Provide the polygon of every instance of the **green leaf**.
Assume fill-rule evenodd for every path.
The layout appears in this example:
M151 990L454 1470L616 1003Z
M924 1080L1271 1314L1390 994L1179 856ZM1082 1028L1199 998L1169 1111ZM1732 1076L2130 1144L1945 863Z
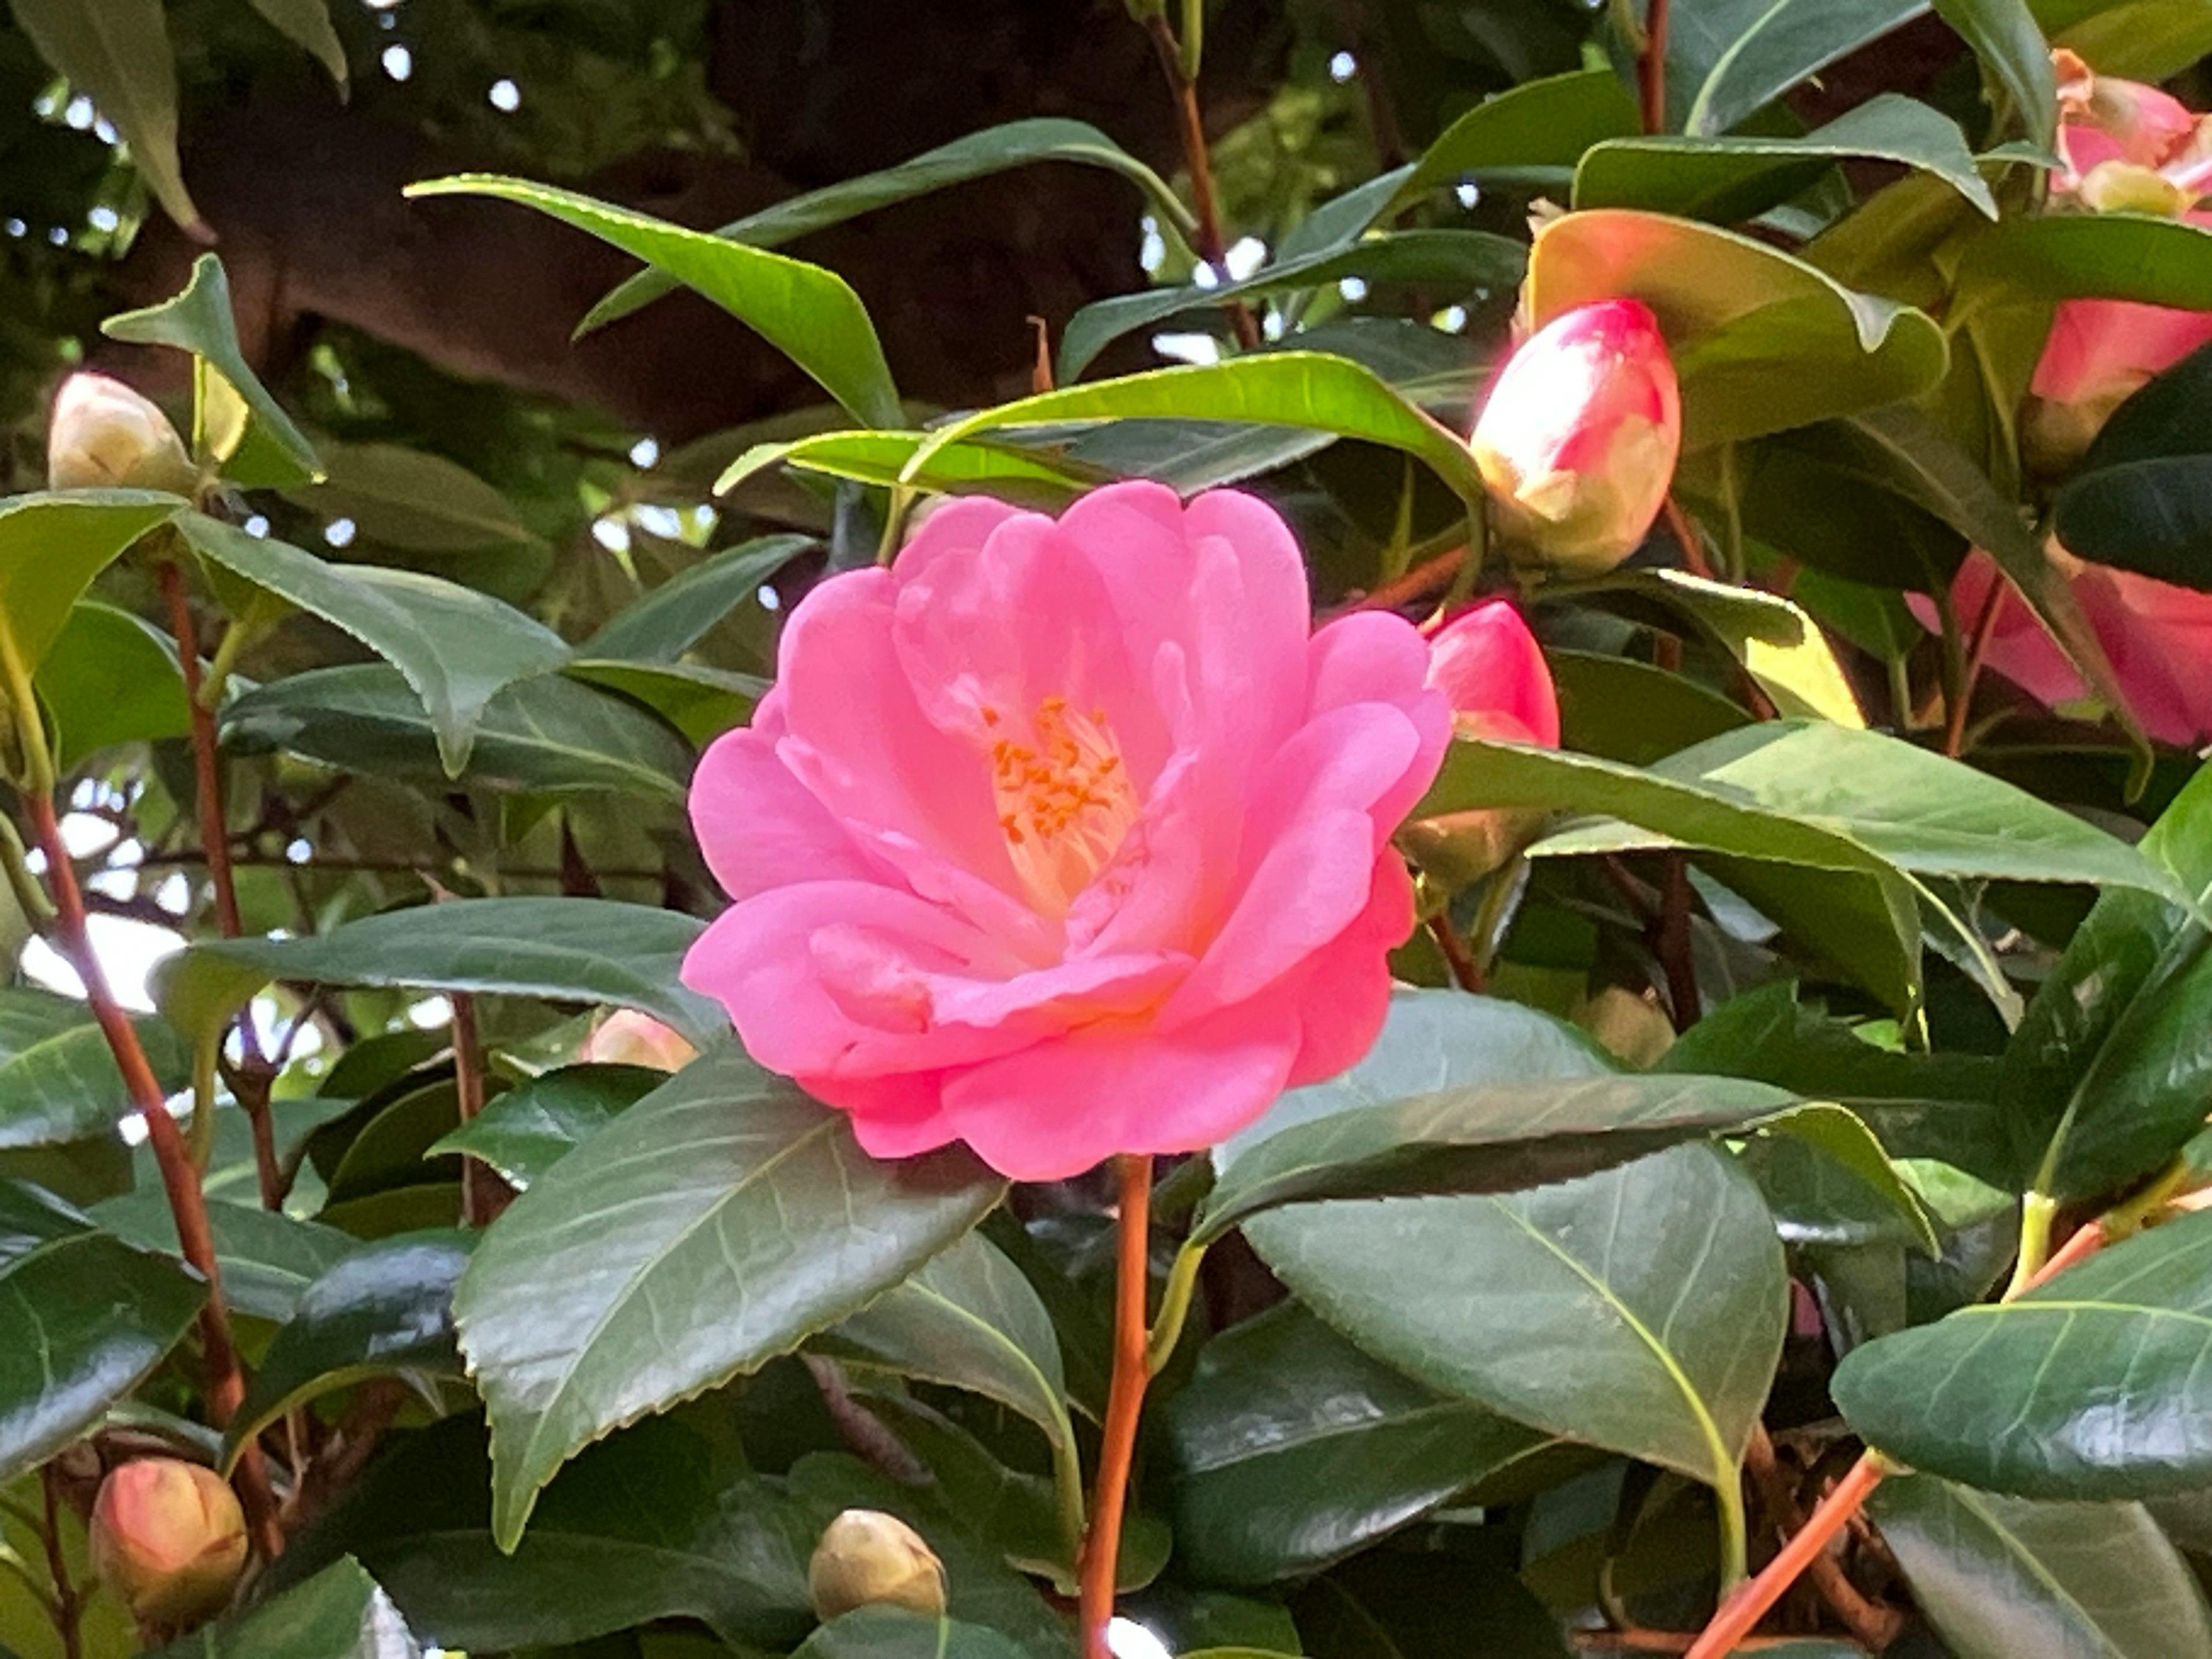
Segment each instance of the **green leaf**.
M1429 1086L1396 1096L1375 1092L1376 1082L1437 1058L1448 1072L1456 1054L1495 1051L1500 1043L1551 1043L1546 1017L1516 1005L1455 994L1406 992L1393 999L1392 1015L1370 1057L1339 1079L1286 1092L1270 1111L1216 1155L1218 1176L1192 1230L1193 1243L1207 1243L1267 1209L1321 1200L1417 1194L1510 1192L1608 1168L1680 1141L1733 1129L1789 1109L1793 1097L1767 1085L1734 1079L1607 1073Z
M2012 217L1978 233L1965 247L1956 282L1962 293L2045 301L2101 296L2190 309L2212 309L2212 233L2184 221L2129 213L2051 214Z
M1871 1497L1868 1508L1910 1583L1916 1602L1958 1659L2022 1659L2028 1655L2094 1655L2100 1659L2160 1659L2212 1650L2212 1619L2189 1567L2148 1513L2136 1504L2039 1504L1980 1492L1924 1474L1887 1479Z
M195 263L189 285L174 297L153 307L111 317L101 326L107 337L133 343L164 345L191 353L201 364L195 448L203 455L228 464L225 474L246 487L282 487L312 481L322 474L314 449L248 365L236 331L232 298L223 265L214 254L203 254ZM204 384L210 374L218 386Z
M1045 1305L1016 1266L980 1235L969 1234L828 1333L830 1351L912 1377L975 1392L1024 1416L1043 1430L1079 1492L1080 1477L1057 1335Z
M488 1231L455 1299L456 1325L491 1415L495 1471L495 1532L504 1548L519 1540L538 1491L564 1461L612 1429L752 1369L859 1308L961 1237L997 1201L1004 1185L961 1151L893 1164L860 1152L844 1115L818 1105L726 1047L701 1058L551 1170Z
M2075 477L2061 489L2054 503L2054 529L2062 544L2076 556L2203 591L2212 590L2212 447L2193 418L2212 386L2212 351L2199 349L2156 377L2122 404L2099 434Z
M87 1217L33 1186L0 1179L0 1325L10 1336L0 1347L0 1480L36 1466L95 1425L111 1405L135 1388L183 1337L204 1301L204 1284L182 1266L99 1231Z
M654 663L573 659L563 671L568 678L620 694L620 697L646 706L693 746L702 746L723 732L747 722L770 684L756 677L685 663ZM673 781L680 795L690 769L689 751L678 755L663 730L651 746L669 752L656 778L656 789ZM600 756L621 761L623 751L600 745ZM627 757L633 761L642 758L634 749Z
M856 1608L818 1627L793 1653L793 1659L1037 1659L999 1631L945 1617L932 1617L899 1607L877 1603Z
M337 1230L252 1205L210 1198L207 1207L227 1304L234 1313L280 1322L291 1317L307 1288L339 1259L356 1249L359 1242ZM164 1193L155 1188L138 1190L95 1204L89 1213L101 1227L137 1248L173 1256L180 1254L174 1219Z
M1575 173L1573 202L1577 209L1622 206L1728 224L1748 220L1810 188L1839 161L1869 158L1901 165L1942 180L1991 220L1997 216L1996 203L1956 123L1924 104L1893 93L1881 93L1805 137L1684 137L1668 134L1610 138L1585 151Z
M1656 1463L1733 1493L1741 1453L1769 1390L1788 1316L1787 1278L1771 1219L1748 1176L1725 1153L1693 1145L1577 1180L1508 1197L1444 1197L1299 1206L1253 1218L1245 1231L1264 1261L1308 1305L1364 1349L1431 1385L1543 1430Z
M842 278L823 269L741 243L686 229L563 190L501 176L470 173L410 185L408 196L480 195L532 207L626 252L696 290L747 325L795 363L857 420L873 428L900 425L901 404L872 323L858 297Z
M696 681L680 667L573 663L568 674L539 675L501 687L477 716L464 779L496 791L553 795L607 790L642 801L682 802L694 757L689 743L660 718L581 681L601 680L639 697L659 694L662 681L682 683L684 708L749 706L738 689ZM423 702L398 670L378 663L309 670L234 698L223 709L219 730L223 747L241 754L283 750L337 769L366 771L445 787L451 783Z
M1104 168L1127 177L1142 191L1164 231L1191 229L1189 215L1164 180L1088 123L1057 118L1039 118L1006 123L927 151L898 166L799 194L718 228L714 235L759 248L775 247L878 209L971 179L1044 161L1068 161ZM647 270L626 280L595 305L577 329L580 334L614 322L673 289L678 278L663 270Z
M714 554L641 596L610 619L576 650L580 659L672 665L733 610L750 599L786 564L816 544L814 538L795 534L757 538Z
M1359 1551L1555 1443L1550 1437L1432 1389L1382 1365L1291 1302L1215 1335L1200 1351L1194 1376L1170 1401L1165 1415L1177 1473L1174 1518L1179 1560L1205 1582L1258 1585L1317 1571Z
M46 63L96 104L121 135L146 185L177 223L198 240L212 240L183 181L179 161L176 70L161 0L11 0L16 21Z
M1642 127L1636 101L1619 76L1607 69L1593 69L1531 81L1486 100L1458 118L1429 147L1395 196L1400 206L1426 192L1487 171L1539 167L1570 172L1590 146L1638 133Z
M1753 239L1692 221L1619 209L1596 209L1558 219L1540 233L1532 252L1525 297L1538 326L1575 307L1612 297L1637 297L1654 309L1667 338L1681 382L1685 447L1691 450L1774 432L1920 395L1942 380L1948 356L1942 329L1922 311L1846 288L1809 264Z
M161 1650L155 1659L420 1659L422 1651L387 1595L358 1564L347 1559L246 1612L203 1629Z
M1184 313L1246 299L1299 292L1357 277L1372 283L1425 283L1453 293L1480 288L1507 289L1519 282L1526 264L1526 247L1510 239L1478 231L1424 230L1379 235L1297 258L1275 259L1244 278L1216 282L1213 285L1158 289L1096 301L1076 313L1062 332L1057 373L1060 383L1073 382L1113 341Z
M2212 901L2212 768L2201 768L2140 844L2143 855L2172 877L2186 902L2129 890L2101 895L2032 1002L2004 1056L1999 1094L2022 1172L2033 1171L2036 1188L2063 1200L2086 1198L2161 1168L2203 1127L2205 1091L2212 1084L2212 937L2202 914Z
M0 1150L57 1145L112 1134L134 1106L104 1036L83 1001L26 987L0 988ZM161 1021L149 1018L132 1022L162 1086L178 1088L187 1074L188 1058Z
M458 776L467 765L477 725L492 699L506 685L560 666L570 653L558 635L526 614L484 593L418 572L377 567L336 565L283 542L254 536L200 514L188 514L180 522L185 537L206 559L249 582L314 614L358 640L398 669L421 698L437 738L440 757L449 775Z
M938 493L987 493L1055 507L1091 485L1109 480L1113 474L1059 457L993 443L971 441L934 450L910 480L914 487ZM723 495L767 467L781 465L881 486L896 483L928 435L920 432L845 431L817 434L791 441L754 445L740 453L716 479L714 492Z
M2069 47L2103 73L2156 82L2171 79L2212 52L2212 15L2195 0L2125 0L2116 5L2089 0L2038 0L2033 10L2057 46Z
M1836 1402L1870 1443L1912 1467L1988 1490L2039 1498L2118 1499L2171 1495L2212 1484L2212 1443L2194 1429L2212 1409L2212 1215L2190 1213L2103 1251L2009 1303L1971 1304L1935 1323L1891 1334L1853 1351L1832 1379Z
M1483 500L1480 476L1464 442L1412 404L1368 369L1344 358L1306 351L1257 354L1219 363L1158 370L1033 396L979 412L934 429L902 471L902 478L911 480L939 450L986 429L1057 422L1100 422L1140 417L1176 417L1287 426L1359 438L1404 452L1425 462L1468 503Z
M26 676L34 675L61 635L76 604L94 578L144 533L175 517L184 506L179 499L160 493L133 490L77 490L63 493L36 493L0 500L0 661L10 654Z
M649 1419L586 1451L548 1489L529 1532L512 1555L498 1549L489 1532L490 1468L481 1419L453 1417L396 1446L340 1498L327 1520L292 1543L276 1575L287 1577L340 1547L361 1558L416 1628L443 1647L488 1653L578 1643L656 1620L698 1619L727 1641L784 1650L813 1625L805 1573L817 1524L762 1477L728 1470L713 1443L678 1420Z
M1811 617L1788 598L1669 569L1620 572L1607 579L1604 587L1647 597L1690 619L1753 677L1784 718L1809 718L1861 729L1866 722L1849 680L1827 640Z
M471 471L444 457L392 444L326 445L323 456L325 475L321 482L286 491L289 500L329 520L343 518L354 520L362 538L387 547L426 553L458 553L538 539L515 514L506 495Z
M1911 1186L1902 1177L1874 1134L1850 1109L1820 1101L1797 1108L1759 1126L1738 1154L1761 1188L1784 1242L1794 1245L1851 1246L1878 1243L1911 1244L1932 1260L1942 1251L1932 1221Z
M1692 136L1723 134L1834 62L1923 11L1924 0L1685 0L1671 13L1666 64L1669 122Z
M251 0L255 9L274 27L316 58L342 90L348 85L349 67L343 45L330 19L327 0Z
M181 672L172 641L139 617L89 599L77 602L39 668L33 683L39 696L54 719L56 764L67 772L99 749L125 742L149 742L185 735L190 731L190 714Z
M552 1001L614 1005L649 1012L699 1046L727 1026L719 1005L680 986L681 958L703 929L699 921L672 911L607 900L562 897L495 897L459 900L386 912L347 922L321 935L303 938L218 939L195 945L187 957L208 957L258 969L263 979L338 985L418 988L536 997Z
M1933 9L1969 46L2009 100L2011 114L2023 125L2027 139L2039 149L2049 153L2054 143L2058 115L2050 47L2027 0L1933 0Z
M1692 680L1629 659L1576 650L1552 649L1545 653L1560 703L1563 748L1637 766L1646 766L1680 749L1747 723L1751 717L1735 703Z
M453 1289L468 1261L477 1236L452 1230L402 1234L359 1246L331 1266L301 1295L292 1317L280 1328L255 1373L226 1437L226 1458L234 1461L241 1447L272 1421L316 1397L375 1376L400 1373L461 1374L451 1317Z
M438 1140L428 1150L432 1156L462 1152L482 1159L519 1190L526 1189L558 1160L665 1079L665 1074L646 1067L625 1065L584 1065L561 1067L532 1078L493 1099L475 1116Z

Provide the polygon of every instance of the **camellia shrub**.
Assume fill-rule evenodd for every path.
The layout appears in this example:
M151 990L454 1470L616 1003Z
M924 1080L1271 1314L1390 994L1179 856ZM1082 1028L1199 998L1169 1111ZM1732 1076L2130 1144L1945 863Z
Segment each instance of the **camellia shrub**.
M432 1651L583 1659L1514 1658L1585 1654L2212 1656L2212 124L2169 90L2212 44L2201 0L1947 0L1955 67L1905 94L1830 70L1919 7L1687 0L1562 13L1583 65L1471 101L1403 164L1341 186L1232 267L1202 112L1201 7L1130 1L1187 122L1182 191L1095 130L1056 118L995 128L708 233L504 174L420 180L490 227L547 216L640 263L589 328L693 289L783 353L829 406L665 461L661 566L614 534L578 547L621 591L597 606L514 562L399 556L374 527L507 514L492 485L387 457L380 483L250 366L220 248L173 297L104 327L190 365L190 410L87 369L52 398L43 489L0 500L0 1650L26 1658L387 1659ZM903 400L866 307L801 237L971 178L1048 161L1109 168L1182 275L1053 319L1026 396L946 412ZM173 210L174 143L110 82L69 9L16 0L39 49L104 105ZM186 936L130 1006L104 920L151 910ZM810 502L829 533L775 532L780 502ZM1157 335L1190 361L1117 374ZM289 33L321 9L256 3Z

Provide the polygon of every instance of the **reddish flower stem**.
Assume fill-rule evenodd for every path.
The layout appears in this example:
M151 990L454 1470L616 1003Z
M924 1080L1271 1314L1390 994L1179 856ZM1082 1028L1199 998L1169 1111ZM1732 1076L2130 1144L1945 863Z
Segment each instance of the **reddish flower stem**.
M1228 276L1217 193L1194 81L1185 74L1180 46L1163 12L1155 11L1145 22L1176 105L1180 135L1191 180L1197 252L1225 279ZM1257 319L1242 301L1231 301L1229 312L1239 341L1248 350L1261 343Z
M1125 1155L1116 1160L1121 1182L1116 1297L1112 1370L1098 1468L1081 1558L1079 1615L1085 1659L1110 1659L1107 1632L1114 1606L1119 1544L1148 1370L1147 1297L1149 1273L1149 1218L1152 1166L1150 1156Z
M55 1465L49 1463L40 1469L45 1526L40 1529L53 1595L48 1609L64 1659L82 1659L82 1598L70 1572L61 1534Z
M1687 1654L1687 1659L1726 1659L1834 1537L1855 1520L1866 1500L1892 1467L1870 1449L1863 1454L1798 1532L1791 1537L1774 1559L1724 1601ZM2098 1251L2106 1241L2103 1224L2095 1221L2077 1230L2022 1288L2033 1289Z
M1948 710L1943 753L1954 759L1962 752L1966 726L1974 690L1996 625L2008 595L2008 586L2002 577L1995 576L1973 626L1961 671L1957 693Z
M176 1224L183 1258L207 1281L208 1292L199 1316L210 1416L217 1427L227 1426L245 1396L245 1378L234 1342L199 1175L135 1030L112 992L90 941L83 901L50 795L27 791L23 798L36 839L46 858L47 881L55 902L59 950L84 985L86 998L143 1121ZM249 1443L240 1459L235 1480L248 1522L264 1554L271 1559L283 1547L274 1498L258 1446Z
M1645 21L1645 45L1638 63L1638 81L1643 124L1646 133L1661 133L1666 129L1666 57L1669 24L1669 0L1649 0Z

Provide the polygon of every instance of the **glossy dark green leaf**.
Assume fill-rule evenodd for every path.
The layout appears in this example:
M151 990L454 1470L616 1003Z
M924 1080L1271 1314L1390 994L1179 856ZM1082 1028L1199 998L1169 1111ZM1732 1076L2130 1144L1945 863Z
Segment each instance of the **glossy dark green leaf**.
M747 325L794 362L859 422L875 428L901 424L900 401L872 323L858 297L842 278L820 267L739 242L688 229L568 191L517 179L472 173L411 185L410 197L483 196L532 208L607 242L696 290Z
M1759 1186L1784 1242L1795 1245L1910 1244L1931 1259L1941 1249L1932 1221L1910 1184L1899 1174L1872 1132L1846 1108L1817 1101L1779 1115L1745 1139L1738 1156Z
M2212 53L2212 15L2192 0L2034 0L2033 11L2055 44L2073 49L2101 73L2157 82L2172 78Z
M1636 101L1619 76L1608 69L1590 69L1528 82L1483 101L1455 119L1430 146L1395 195L1399 203L1488 170L1547 167L1568 173L1591 145L1638 133L1641 125Z
M672 804L681 799L693 759L689 744L664 720L580 680L600 677L594 665L576 664L574 676L547 673L500 688L476 719L465 781L495 790L543 794L613 792ZM246 754L279 749L338 769L366 771L434 785L449 783L430 718L398 671L378 663L319 669L289 677L230 700L222 712L221 729L224 746ZM637 672L649 676L672 672L649 664ZM607 677L624 690L619 665Z
M2212 308L2212 233L2180 220L2127 213L2046 214L2011 217L1978 234L1965 248L1958 278L1961 289L2049 301L2098 296L2193 309Z
M580 659L571 661L563 671L568 677L611 691L650 709L692 745L702 746L722 732L748 721L770 683L757 677L689 663L649 663Z
M53 719L57 763L66 771L100 748L124 742L148 742L185 735L190 730L190 714L173 645L139 617L88 599L76 605L34 677L36 691Z
M1426 1065L1449 1074L1462 1057L1530 1045L1572 1053L1573 1036L1544 1031L1548 1018L1518 1005L1451 993L1399 992L1391 1017L1367 1059L1339 1079L1287 1092L1269 1112L1215 1156L1219 1171L1191 1232L1194 1242L1209 1243L1267 1209L1324 1200L1434 1194L1510 1192L1595 1171L1785 1110L1793 1097L1767 1085L1735 1079L1612 1073L1595 1062L1587 1074L1431 1086L1401 1095L1376 1092L1380 1080Z
M158 1659L419 1659L423 1651L391 1600L359 1564L347 1559L240 1614L206 1627L161 1650Z
M1802 192L1841 161L1869 158L1899 164L1942 179L1989 218L1996 217L1996 204L1955 122L1925 105L1893 93L1882 93L1803 137L1655 136L1611 138L1586 150L1575 173L1575 207L1630 207L1727 224L1742 222Z
M1018 399L935 428L903 471L911 477L939 450L982 432L1010 426L1165 417L1260 423L1320 431L1379 443L1420 459L1470 504L1483 499L1480 476L1464 442L1405 399L1371 371L1346 359L1302 350L1257 354L1218 363L1165 369L1079 386Z
M2069 550L2081 557L2199 590L2212 589L2212 513L2204 503L2212 495L2212 449L2195 417L2212 388L2212 352L2199 350L2151 380L2116 410L2054 503L2056 532Z
M118 1122L135 1109L105 1037L83 1002L27 987L0 988L0 1150L60 1144L115 1133ZM143 1018L133 1022L158 1079L167 1088L181 1087L187 1075L188 1058L171 1030L157 1019Z
M1893 28L1923 9L1923 0L1686 0L1670 15L1667 70L1669 123L1696 137L1722 134L1838 59Z
M1231 301L1298 292L1355 278L1376 285L1395 283L1426 284L1437 291L1456 294L1476 289L1508 289L1518 282L1525 266L1526 249L1517 241L1481 231L1425 230L1381 235L1297 258L1279 258L1243 278L1220 281L1211 286L1158 289L1092 301L1070 319L1062 334L1056 374L1062 383L1075 380L1108 345L1129 333L1164 323L1181 313Z
M449 776L462 773L487 706L503 687L562 665L569 650L557 635L525 614L484 593L421 573L392 568L337 565L281 542L255 536L204 515L191 513L180 520L185 536L206 559L264 590L313 613L357 639L398 669L422 701Z
M137 1385L183 1337L205 1299L203 1281L175 1261L134 1248L96 1228L88 1218L39 1189L15 1181L0 1181L0 1328L9 1334L0 1345L0 1480L34 1466L96 1425L108 1407Z
M410 987L540 997L550 1000L614 1005L651 1013L698 1045L726 1027L720 1007L678 982L682 957L702 929L696 919L654 908L593 898L502 897L467 900L382 913L309 938L213 940L192 947L195 952L251 967L269 979L347 985Z
M77 601L94 578L145 532L176 516L184 507L179 498L140 490L78 490L61 493L23 495L0 501L0 629L25 673L34 675L59 638Z
M2009 113L2021 124L2030 143L2047 151L2053 143L2058 114L2051 51L2027 0L1933 0L1933 9L1966 41L2010 104Z
M870 1159L853 1139L848 1121L724 1048L697 1060L551 1170L489 1230L455 1299L456 1323L494 1424L496 1535L509 1547L520 1536L538 1491L565 1460L613 1428L754 1367L855 1310L961 1237L997 1201L1004 1186L963 1152L896 1163Z
M877 1604L855 1609L819 1627L794 1651L793 1659L1037 1659L998 1631L945 1617L933 1618L901 1607Z
M279 1322L291 1317L303 1293L323 1273L356 1248L358 1241L333 1229L251 1204L210 1198L207 1207L227 1304L234 1313ZM135 1191L93 1206L91 1214L100 1225L134 1246L173 1256L179 1254L175 1223L164 1194L156 1187Z
M799 194L718 228L714 235L761 248L773 247L889 205L959 183L1041 161L1066 161L1101 167L1121 174L1139 187L1164 228L1191 228L1187 210L1159 176L1090 124L1058 118L1038 118L1006 123L933 149L897 166ZM677 276L651 269L625 281L595 305L578 328L580 333L610 324L674 289Z
M403 1372L459 1375L451 1316L453 1288L469 1259L474 1235L447 1231L399 1235L359 1246L327 1269L300 1296L294 1315L276 1333L228 1430L226 1444L229 1456L270 1422L319 1395L376 1376Z
M815 544L811 538L793 535L757 538L707 557L637 599L599 629L576 652L579 659L673 664L736 607L753 599L765 583L794 557Z
M1875 1490L1868 1506L1910 1583L1916 1601L1958 1659L2026 1659L2026 1656L2096 1656L2096 1659L2173 1659L2180 1654L2212 1651L2212 1618L2190 1569L2148 1513L2135 1504L2038 1503L1978 1492L1924 1474L1892 1477Z
M386 547L428 553L460 553L537 539L503 494L478 476L445 457L392 444L327 445L322 459L326 475L320 483L288 491L290 500L327 520L352 520L361 538Z
M2107 1249L2009 1303L1971 1305L1934 1324L1900 1332L1853 1351L1832 1379L1836 1401L1871 1443L1915 1468L1993 1491L2043 1498L2129 1498L2177 1493L2212 1483L2212 1215L2191 1214Z
M2100 897L2031 1003L2005 1054L2000 1089L2020 1168L2042 1189L2061 1199L2083 1198L2162 1166L2203 1126L2205 1091L2212 1083L2212 934L2201 915L2212 897L2212 769L2200 769L2140 844L2144 857L2170 872L2190 906L2139 892L2108 891Z
M1648 765L1672 753L1749 722L1749 715L1727 698L1685 678L1627 658L1557 648L1545 653L1559 701L1564 748L1638 766Z
M562 1067L527 1080L493 1099L473 1118L447 1134L429 1149L434 1153L465 1153L482 1159L519 1190L526 1188L568 1152L666 1079L663 1073L629 1065L584 1065Z
M1555 1443L1548 1437L1426 1387L1373 1359L1295 1304L1285 1304L1214 1337L1200 1351L1195 1375L1171 1401L1165 1416L1176 1459L1175 1522L1179 1558L1203 1581L1259 1585L1320 1570L1444 1505L1458 1493Z
M155 306L110 317L101 326L105 335L133 343L162 345L191 353L203 366L198 391L199 443L209 455L226 463L226 477L251 487L293 485L319 477L321 469L315 451L249 366L237 333L233 300L224 267L215 254L202 254L195 263L190 282L179 294Z
M1739 663L1785 719L1813 719L1859 729L1867 723L1852 686L1831 643L1811 617L1788 598L1668 569L1617 572L1603 589L1655 605L1691 622L1697 630Z
M104 0L91 5L82 0L11 0L15 21L46 63L80 92L93 98L130 148L132 159L148 188L179 226L205 231L185 184L178 156L178 93L174 58L161 0Z
M1720 228L1660 214L1607 208L1571 214L1544 228L1531 255L1527 295L1534 320L1540 325L1580 305L1620 295L1641 299L1658 315L1680 380L1686 449L1746 439L1914 397L1935 386L1944 373L1948 354L1942 330L1923 312L1840 285L1820 270L1765 243ZM1783 10L1832 0L1786 0Z
M1787 1279L1771 1219L1751 1179L1726 1153L1692 1145L1595 1175L1511 1196L1431 1198L1297 1206L1253 1218L1245 1231L1264 1261L1318 1315L1370 1352L1434 1387L1549 1432L1657 1463L1719 1488L1733 1489L1742 1449L1768 1394L1787 1319Z

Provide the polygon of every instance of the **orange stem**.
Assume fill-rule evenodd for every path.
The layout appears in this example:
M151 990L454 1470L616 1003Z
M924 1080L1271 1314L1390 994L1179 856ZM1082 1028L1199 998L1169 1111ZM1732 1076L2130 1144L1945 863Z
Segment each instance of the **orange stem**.
M1113 1613L1119 1544L1148 1370L1146 1362L1149 1222L1152 1163L1149 1156L1127 1155L1116 1159L1121 1181L1116 1302L1112 1372L1097 1480L1080 1564L1079 1616L1085 1659L1111 1659L1106 1632Z

